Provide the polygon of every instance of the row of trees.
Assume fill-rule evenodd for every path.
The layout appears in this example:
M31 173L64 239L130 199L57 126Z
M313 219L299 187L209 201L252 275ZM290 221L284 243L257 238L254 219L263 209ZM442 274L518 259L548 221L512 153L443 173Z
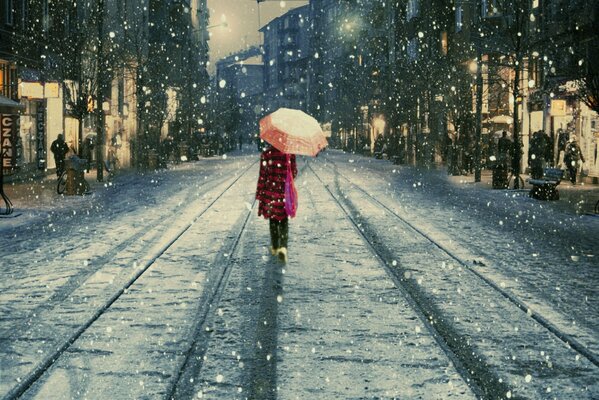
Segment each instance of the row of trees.
M393 2L353 0L342 2L340 14L345 17L328 31L335 33L333 43L341 49L329 48L329 52L338 52L336 57L323 56L322 69L328 64L338 69L333 89L327 89L325 80L316 73L322 100L327 98L327 91L336 90L337 101L332 106L323 101L325 110L320 113L334 119L334 131L359 132L364 129L361 108L382 112L387 118L386 135L393 141L400 141L408 162L427 162L446 155L452 139L476 154L475 164L479 169L482 163L481 130L484 120L496 114L512 113L514 142L521 143L521 114L524 101L533 94L546 100L557 92L556 87L568 80L578 82L578 97L598 112L598 21L597 2L586 0L573 1L489 0L485 1L411 0ZM519 169L520 150L515 145L514 164ZM317 38L315 51L328 51ZM356 15L360 15L359 23L354 23Z
M135 115L137 130L132 157L139 167L148 167L151 154L159 148L160 136L166 121L171 117L167 103L167 91L172 90L176 95L178 105L176 119L181 129L175 132L178 140L196 128L203 112L200 98L209 83L205 65L207 45L191 24L193 10L180 3L172 5L163 0L149 0L136 3L116 0L75 1L71 0L32 0L24 23L20 24L15 35L14 52L20 65L40 71L42 81L61 81L65 100L65 108L69 116L79 121L79 138L81 142L84 121L91 116L96 117L98 161L103 153L104 106L107 101L118 103L118 112L122 113L123 103L129 104L129 115ZM102 166L99 162L99 180ZM125 82L134 83L125 86Z

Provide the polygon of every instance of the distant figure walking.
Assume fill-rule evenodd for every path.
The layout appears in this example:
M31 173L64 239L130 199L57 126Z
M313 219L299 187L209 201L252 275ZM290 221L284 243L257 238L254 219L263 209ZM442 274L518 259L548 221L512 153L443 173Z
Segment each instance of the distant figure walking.
M576 140L576 136L572 134L571 140L567 145L565 150L564 161L569 172L569 177L572 184L576 184L576 176L579 164L580 161L585 162L581 149Z
M543 169L545 165L545 157L547 153L547 149L548 143L546 135L542 131L538 131L533 134L530 143L528 158L528 162L531 168L531 177L534 179L538 179L542 178L543 174Z
M287 262L288 226L288 215L285 206L285 185L287 174L288 163L290 162L291 172L294 179L297 175L296 155L290 154L286 154L269 145L263 150L261 155L259 176L257 186L256 198L259 202L258 215L263 217L269 220L271 240L271 255L277 255L282 262Z
M507 133L505 130L502 133L502 137L498 141L497 150L499 163L507 170L507 167L510 163L510 154L512 147L512 141L507 137Z
M65 142L62 134L59 134L56 140L53 141L50 148L54 156L56 167L56 173L59 178L63 172L65 167L65 162L64 164L66 154L69 152L69 148L66 142Z

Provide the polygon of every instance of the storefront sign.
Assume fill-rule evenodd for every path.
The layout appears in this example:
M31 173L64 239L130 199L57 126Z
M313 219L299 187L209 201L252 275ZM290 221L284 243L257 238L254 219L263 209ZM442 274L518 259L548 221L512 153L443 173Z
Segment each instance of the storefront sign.
M6 115L0 114L0 132L2 163L2 167L4 174L9 174L13 172L16 167L17 157L17 153L16 148L19 123L19 115Z
M45 104L45 100L37 101L36 128L36 147L37 163L38 169L46 169L46 139Z

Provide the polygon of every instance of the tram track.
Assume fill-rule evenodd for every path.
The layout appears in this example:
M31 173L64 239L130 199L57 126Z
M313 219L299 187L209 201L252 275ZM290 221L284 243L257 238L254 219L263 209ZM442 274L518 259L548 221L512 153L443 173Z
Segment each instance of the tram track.
M507 382L499 377L477 352L468 339L464 340L463 333L454 327L452 322L431 298L431 294L422 290L418 281L409 278L411 273L408 266L397 265L394 260L398 258L393 249L385 245L385 241L371 224L367 216L362 216L348 190L341 190L340 178L347 182L352 189L358 192L378 208L384 210L385 215L389 216L412 232L428 242L482 282L488 287L522 311L525 316L530 317L540 326L562 342L566 347L571 348L597 367L597 357L583 345L551 323L541 315L536 315L519 299L506 291L477 271L473 270L470 265L417 227L403 218L383 203L340 173L334 163L327 159L328 164L334 166L334 189L324 181L311 165L311 170L368 245L372 252L398 287L407 297L413 306L420 314L422 320L452 361L466 382L470 384L473 391L480 397L492 399L504 398L506 393L511 393Z
M63 284L54 289L54 293L47 298L38 306L28 311L27 315L19 317L22 322L14 324L7 330L0 330L0 338L10 338L29 325L34 316L50 311L54 305L67 299L88 279L107 265L117 264L116 259L125 250L150 235L140 249L136 250L136 254L146 254L160 237L162 231L161 227L172 223L174 217L182 210L191 207L197 200L199 195L197 186L186 189L187 193L182 201L175 207L168 209L162 214L143 226L137 227L133 233L103 253L92 258L85 268L72 276ZM224 179L216 178L208 180L202 187L202 191L205 195L232 179L228 176ZM233 184L256 164L255 160L242 170L238 177L234 179ZM63 258L68 255L60 254L54 254L55 258L59 257ZM194 219L205 212L209 207L205 207ZM81 251L74 248L71 252ZM137 259L141 257L131 257Z
M211 336L219 307L233 268L239 262L237 253L249 223L255 212L256 200L254 200L248 214L245 217L230 246L227 258L214 264L222 266L209 281L216 283L207 291L199 309L191 344L185 352L184 361L176 373L176 377L169 388L167 398L173 400L194 397L192 382L202 374ZM272 343L276 341L276 313L271 310L276 308L276 295L273 295L273 285L279 288L282 277L281 271L277 267L278 261L271 261L264 276L264 281L261 290L261 296L260 306L269 310L259 310L259 316L248 314L248 318L256 324L255 332L246 334L253 336L255 342L264 344L258 346L252 358L247 360L253 364L252 375L244 378L251 394L249 398L270 398L275 392L274 383L276 379L276 357L273 357L273 362L267 362L276 352L276 346ZM304 163L299 170L298 177L308 168L308 163ZM275 305L271 304L274 300Z
M142 265L138 267L137 271L108 298L100 307L96 307L86 321L82 324L59 345L54 349L25 376L20 378L19 383L7 392L3 399L17 399L29 390L61 357L82 335L120 299L122 295L129 291L173 245L195 224L243 177L256 162L252 162L250 166L235 178L225 189L188 223L178 231ZM226 283L228 268L222 268L210 282L213 282L202 297L200 308L206 314L211 308L213 302ZM241 236L254 207L252 206L245 216L245 221L237 233L229 251L234 251ZM227 266L231 264L221 262L221 264ZM169 223L163 219L161 223Z
M359 191L371 201L390 214L397 220L408 227L428 241L451 258L457 263L486 284L503 297L508 300L520 310L554 335L567 346L571 347L595 366L599 367L599 356L590 351L587 347L569 334L565 332L549 321L549 319L538 313L533 311L531 307L515 295L504 289L494 281L472 267L470 263L462 259L451 250L435 239L411 222L402 217L388 206L362 188L353 184L351 180L338 171L335 165L335 173L353 186L353 189ZM334 165L330 160L326 161Z
M346 201L342 201L333 193L328 184L326 184L314 169L310 166L312 172L353 226L356 231L366 244L372 254L378 259L380 264L397 288L435 340L449 358L460 375L478 397L488 398L489 391L505 393L507 388L494 377L490 377L486 372L476 368L476 360L463 360L456 351L455 345L459 340L453 332L449 335L447 329L440 328L440 322L434 316L439 313L425 306L426 300L415 291L413 287L406 287L406 281L388 266L389 254L385 254L380 248L364 230L364 221L358 221L347 207ZM480 379L476 379L476 374L486 380L487 386L482 385ZM488 387L489 380L493 382L498 386ZM448 335L453 339L448 341Z

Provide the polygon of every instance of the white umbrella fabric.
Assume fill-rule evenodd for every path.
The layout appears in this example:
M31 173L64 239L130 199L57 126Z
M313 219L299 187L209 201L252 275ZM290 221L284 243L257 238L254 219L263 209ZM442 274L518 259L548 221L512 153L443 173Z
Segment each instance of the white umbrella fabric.
M320 152L328 143L320 125L317 120L300 110L285 108L281 108L276 111L268 115L260 120L260 138L266 141L279 150L284 153L290 154L314 156Z

